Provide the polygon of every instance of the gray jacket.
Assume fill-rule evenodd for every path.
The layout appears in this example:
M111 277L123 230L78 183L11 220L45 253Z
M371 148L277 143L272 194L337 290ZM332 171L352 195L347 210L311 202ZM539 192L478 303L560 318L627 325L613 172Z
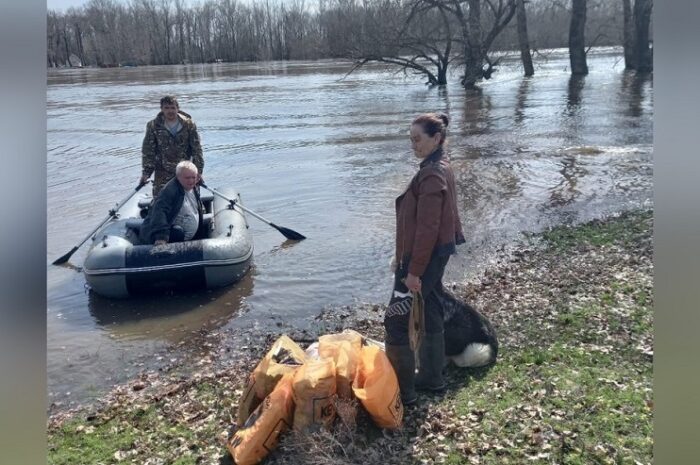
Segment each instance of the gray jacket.
M148 213L141 226L139 235L139 239L142 244L153 244L157 240L169 240L171 226L182 206L185 194L185 191L176 177L168 181L151 206ZM201 236L203 224L203 205L200 198L199 187L195 185L194 192L198 205L199 225L199 229L194 237L197 238Z

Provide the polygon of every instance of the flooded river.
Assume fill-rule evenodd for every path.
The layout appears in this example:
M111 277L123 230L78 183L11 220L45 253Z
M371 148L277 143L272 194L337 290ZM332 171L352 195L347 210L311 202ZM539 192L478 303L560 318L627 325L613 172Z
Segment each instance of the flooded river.
M581 80L570 80L566 51L553 51L537 64L535 77L523 79L518 61L506 61L479 92L465 92L454 75L446 89L427 88L420 78L407 77L382 67L367 68L345 77L350 66L342 61L193 65L110 69L49 70L47 97L47 299L47 360L49 401L65 405L85 401L141 370L156 368L183 355L168 350L198 333L235 328L246 329L277 321L288 327L308 327L321 309L360 302L385 303L392 281L388 267L394 236L393 201L417 169L408 140L408 122L422 111L443 111L450 115L449 152L457 178L461 215L467 240L447 267L447 281L459 281L479 274L501 247L512 243L523 231L536 232L554 224L573 223L652 204L652 81L625 72L620 49L600 49L589 52L590 74ZM232 186L240 191L245 205L279 225L297 230L309 239L292 245L266 224L249 217L255 245L254 268L241 283L222 290L111 301L88 292L80 269L88 243L71 257L72 267L49 265L83 239L135 185L140 174L140 147L147 121L157 114L159 97L170 92L178 96L182 109L192 115L198 126L205 155L204 179L213 187Z

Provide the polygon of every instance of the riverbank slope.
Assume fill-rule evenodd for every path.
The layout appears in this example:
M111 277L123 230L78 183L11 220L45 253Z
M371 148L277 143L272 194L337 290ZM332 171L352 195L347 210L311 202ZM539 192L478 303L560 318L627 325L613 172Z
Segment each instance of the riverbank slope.
M427 463L478 464L563 463L567 464L612 463L646 464L652 461L652 409L653 313L652 212L638 211L573 227L558 227L541 235L525 237L519 247L503 256L476 281L454 285L454 291L484 313L498 330L500 346L495 366L470 370L449 367L447 392L443 396L421 395L419 406L406 409L405 427L396 433L377 430L360 413L353 433L341 439L325 436L302 439L289 435L267 461L277 464ZM48 456L50 464L109 463L169 464L209 464L232 463L224 445L248 374L276 338L277 334L249 334L246 345L233 349L235 362L222 367L216 361L217 351L209 352L195 374L147 373L111 392L99 405L53 414L48 421ZM317 334L290 333L291 338L306 344L321 334L352 328L370 337L382 339L383 304L329 309L318 316Z

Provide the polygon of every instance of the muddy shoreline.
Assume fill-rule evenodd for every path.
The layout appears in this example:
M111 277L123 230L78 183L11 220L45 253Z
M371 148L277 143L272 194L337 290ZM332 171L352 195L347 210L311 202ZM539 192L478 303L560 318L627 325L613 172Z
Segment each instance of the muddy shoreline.
M168 463L182 455L192 457L192 463L231 463L224 444L234 417L237 403L249 373L280 334L286 334L303 347L316 340L319 335L351 328L371 338L383 340L382 318L385 304L360 303L353 305L326 309L315 317L313 329L297 330L279 322L270 330L235 332L231 329L195 335L175 349L197 354L196 368L187 374L176 361L156 371L145 372L126 383L117 386L97 402L68 409L60 405L52 405L48 411L49 453L59 454L63 439L96 433L104 426L134 428L134 415L145 412L184 431L179 438L156 430L147 438L136 438L127 450L120 448L111 454L113 462L130 461L153 464ZM614 292L615 312L623 314L637 302L647 309L653 296L652 229L652 212L641 210L591 222L571 228L556 228L543 234L525 236L516 247L504 250L482 276L465 283L450 283L454 293L476 307L491 320L499 335L500 352L528 351L555 343L560 334L558 328L568 317L567 310ZM401 432L385 435L365 429L362 440L355 444L358 463L374 463L371 454L391 454L398 463L439 463L447 427L478 430L479 412L459 416L447 401L421 395L421 406L406 411L406 425ZM595 336L585 336L570 341L592 350L615 351L617 346L629 346L633 352L628 356L631 364L651 365L653 354L652 332L614 326L607 320L600 323ZM476 383L488 378L489 368L465 371L453 368L448 371L448 384L456 393L466 381ZM304 463L309 460L283 444L267 463ZM464 439L461 455L473 457L484 456L494 449L475 450L474 442ZM613 278L629 284L629 288L609 290ZM341 454L336 463L356 463ZM224 341L240 341L238 348L227 346ZM444 453L454 452L454 448L445 448ZM64 463L57 458L49 463Z

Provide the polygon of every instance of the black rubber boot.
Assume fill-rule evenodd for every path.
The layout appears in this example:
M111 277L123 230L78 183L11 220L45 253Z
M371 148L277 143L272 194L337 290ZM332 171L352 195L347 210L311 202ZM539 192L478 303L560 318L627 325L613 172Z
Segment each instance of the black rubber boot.
M445 365L445 347L444 332L438 333L428 333L424 334L420 347L419 354L419 369L415 379L415 389L440 392L446 388L446 384L443 375L443 369Z
M410 405L415 403L417 399L417 395L415 389L415 363L414 354L409 345L385 345L386 354L396 373L398 379L402 402L405 405Z

